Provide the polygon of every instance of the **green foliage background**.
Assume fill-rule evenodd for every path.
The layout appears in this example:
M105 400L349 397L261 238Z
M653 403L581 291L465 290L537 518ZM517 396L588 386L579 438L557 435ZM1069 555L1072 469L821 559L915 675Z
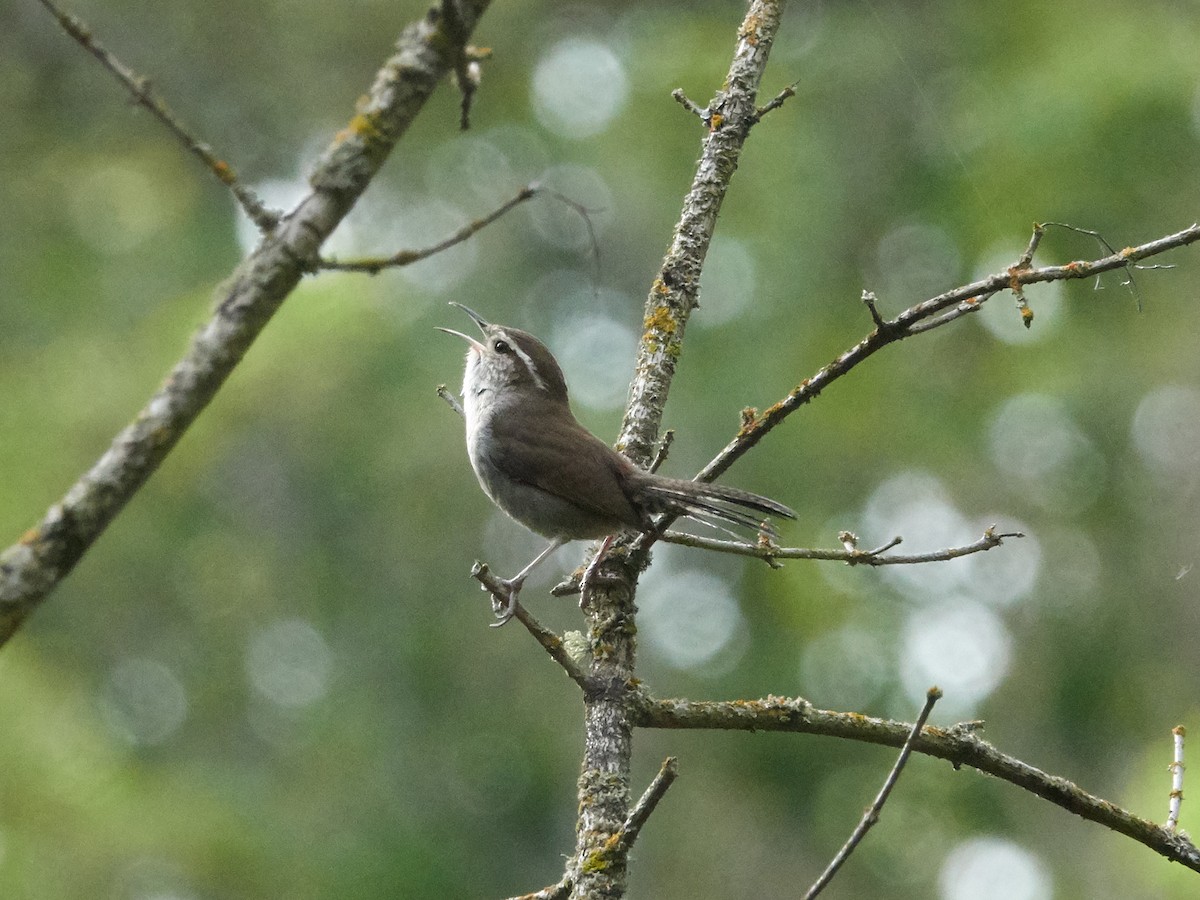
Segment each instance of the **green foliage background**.
M538 218L578 227L553 201L528 203L458 252L467 274L448 292L425 287L420 274L313 277L291 298L206 414L63 586L0 655L0 896L16 898L499 897L554 882L571 847L581 729L578 693L516 626L496 631L467 569L477 555L514 570L527 550L496 551L498 526L468 469L459 424L433 390L459 381L462 350L433 326L464 327L448 298L548 337L571 307L601 301L607 316L634 330L698 153L699 125L668 97L677 86L703 105L725 73L741 4L566 5L528 1L495 3L476 38L493 49L468 135L457 132L457 95L443 88L370 191L388 202L353 213L359 252L390 252L395 226L423 247L538 177L595 206L601 260L545 241ZM891 313L1016 259L1035 219L1098 229L1117 247L1186 227L1200 210L1200 24L1195 3L823 3L789 8L762 97L798 80L797 95L753 132L718 228L754 265L709 273L666 415L677 436L668 471L689 475L733 435L742 406L767 406L870 329L858 294L869 287ZM1153 473L1135 450L1130 421L1146 392L1170 384L1200 388L1195 250L1137 278L1143 312L1117 277L1065 287L1055 312L1038 302L1031 343L1008 344L972 319L886 351L790 420L728 477L800 509L787 542L828 547L884 481L901 472L932 472L971 521L1021 524L1041 550L1036 587L1001 615L1014 641L1009 672L976 714L999 747L1152 819L1165 819L1171 726L1196 723L1200 625L1196 468ZM38 519L141 406L207 313L213 289L240 259L232 201L30 0L0 8L0 536L7 544ZM417 4L87 2L71 7L251 183L295 179L348 118L402 25L425 10ZM636 793L667 754L679 755L682 773L635 852L631 897L795 896L839 846L891 763L891 751L806 737L639 733ZM1037 855L1061 898L1196 896L1196 876L1010 786L917 757L873 834L827 895L934 897L945 851L970 836L1003 836ZM857 621L897 631L911 606L879 573L791 563L783 574L724 558L700 563L737 584L746 649L723 666L678 670L647 651L642 672L656 693L718 698L812 693L801 674L805 650L829 630ZM538 123L529 86L539 60L566 38L591 38L614 49L629 86L622 112L597 135L567 139ZM1029 392L1055 399L1097 452L1053 485L1005 471L989 453L989 429L1005 400ZM273 704L248 676L263 635L301 635L292 688L320 681L308 702ZM930 270L906 252L885 266L884 239L909 223L949 238L952 264ZM888 651L884 686L861 712L911 719L916 711ZM1100 255L1087 237L1052 231L1039 258L1046 263ZM572 604L531 593L526 602L559 629L579 626ZM502 147L510 168L480 180L479 148ZM752 300L727 322L706 325L705 314L747 291ZM620 411L580 409L581 419L611 438ZM570 168L590 168L609 188L599 203ZM1003 329L1021 330L1009 297L994 298Z

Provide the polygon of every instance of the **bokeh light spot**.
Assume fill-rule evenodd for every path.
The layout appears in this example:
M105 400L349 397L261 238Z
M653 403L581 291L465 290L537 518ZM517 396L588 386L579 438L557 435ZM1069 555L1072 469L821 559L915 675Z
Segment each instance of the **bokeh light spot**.
M595 409L608 409L621 406L628 395L629 379L639 337L631 328L602 314L581 312L558 324L552 341L558 352L557 356L566 376L572 399L585 406Z
M1158 473L1171 476L1194 475L1200 460L1200 390L1190 385L1165 385L1154 389L1146 394L1139 403L1132 419L1132 438L1137 451L1147 465Z
M756 295L756 263L753 255L745 242L735 238L716 236L712 241L701 277L701 288L699 313L693 320L702 327L725 324L739 317L746 309L750 299Z
M308 705L324 697L328 689L332 666L332 654L325 640L310 623L301 619L275 621L253 635L247 649L245 665L250 684L268 700L280 706L294 708Z
M1073 513L1087 508L1095 502L1106 480L1105 460L1096 446L1076 423L1062 403L1055 398L1039 394L1023 394L1008 398L996 412L989 428L989 444L992 461L1027 498L1043 508L1060 513Z
M940 900L1049 900L1053 895L1053 885L1048 869L1039 857L1009 840L995 837L978 837L957 844L947 855L939 874Z
M601 132L623 110L628 94L628 84L624 68L614 52L605 44L590 39L571 38L562 41L551 48L538 64L534 72L532 90L535 113L540 123L551 132L567 138L585 138Z
M957 715L968 713L1001 684L1008 671L1012 654L1012 640L1007 628L996 614L982 605L963 598L953 598L935 606L918 608L911 613L903 630L900 669L906 694L918 704L923 700L929 687L938 685L946 695L937 708L944 714Z
M639 633L650 651L677 669L693 669L710 663L733 644L734 640L745 628L744 619L738 604L726 582L714 575L696 570L681 570L643 584L639 599L640 610Z
M173 671L163 663L151 659L131 658L119 662L110 673L102 692L101 703L103 717L114 732L133 745L152 745L161 743L175 733L185 720L188 708L186 693L182 684Z

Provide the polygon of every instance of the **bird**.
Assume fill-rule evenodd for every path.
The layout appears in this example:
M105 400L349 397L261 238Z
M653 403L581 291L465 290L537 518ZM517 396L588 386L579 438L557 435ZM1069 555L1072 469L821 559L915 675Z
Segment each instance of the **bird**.
M666 477L641 469L579 423L572 412L563 371L550 350L530 332L488 322L475 311L453 300L451 304L466 313L482 331L482 340L449 328L437 329L465 340L468 344L462 390L468 457L482 491L507 515L530 530L551 540L548 546L512 578L499 580L506 594L497 604L497 627L514 616L520 590L530 573L560 546L572 540L606 538L584 575L581 591L616 536L624 531L651 531L658 516L686 516L712 524L722 523L774 536L774 529L764 515L795 519L794 510L764 496L722 485Z

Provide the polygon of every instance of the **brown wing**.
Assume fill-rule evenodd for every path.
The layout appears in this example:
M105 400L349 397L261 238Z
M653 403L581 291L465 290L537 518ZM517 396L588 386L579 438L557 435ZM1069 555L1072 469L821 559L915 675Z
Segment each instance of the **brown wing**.
M569 502L612 524L612 531L620 526L639 527L642 523L629 499L628 473L634 469L631 464L578 423L565 405L554 404L554 409L541 408L534 416L521 411L522 404L517 404L491 417L488 424L492 433L490 461L510 478L530 485Z

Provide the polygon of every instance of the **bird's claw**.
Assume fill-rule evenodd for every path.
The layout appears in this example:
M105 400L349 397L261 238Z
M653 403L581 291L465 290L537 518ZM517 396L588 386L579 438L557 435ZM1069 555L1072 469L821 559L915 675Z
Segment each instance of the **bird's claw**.
M518 606L518 596L521 585L508 581L502 581L506 596L502 598L493 591L492 596L492 605L497 621L491 623L490 627L497 628L502 626L514 617Z

